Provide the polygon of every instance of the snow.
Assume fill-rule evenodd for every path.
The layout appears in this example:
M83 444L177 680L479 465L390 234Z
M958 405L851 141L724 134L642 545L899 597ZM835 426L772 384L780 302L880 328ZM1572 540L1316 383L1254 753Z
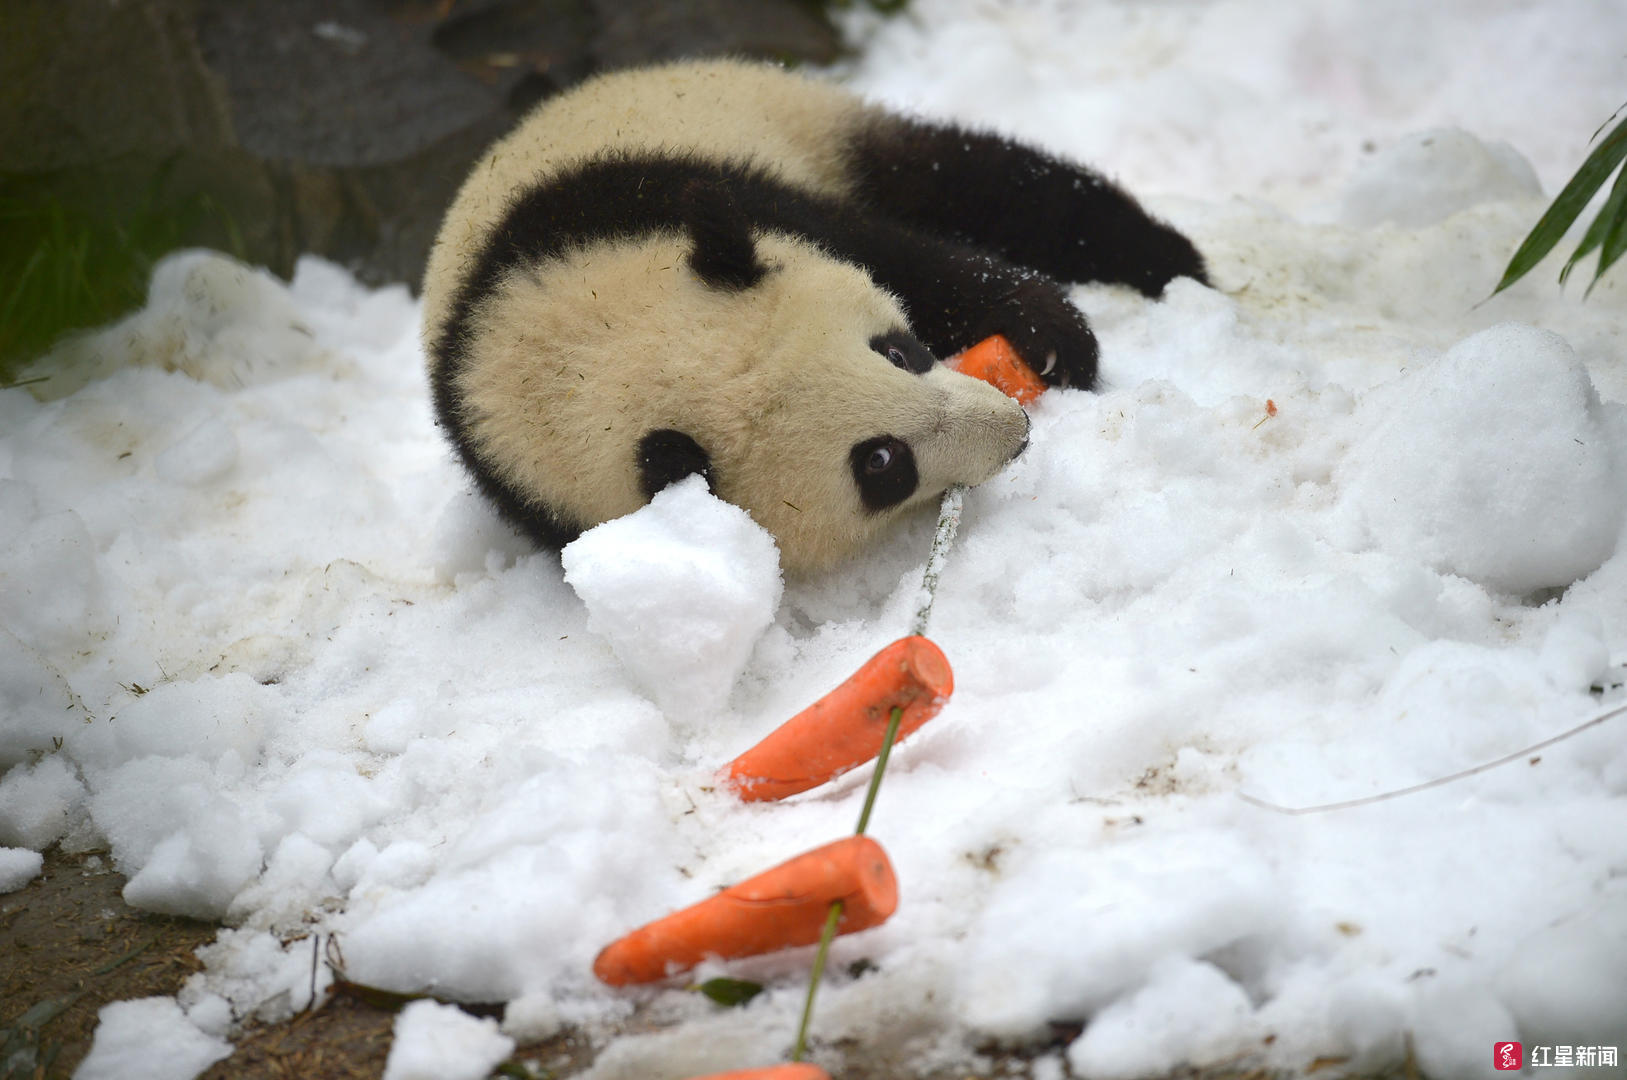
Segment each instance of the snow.
M1621 412L1603 409L1584 367L1563 339L1552 333L1511 322L1466 337L1435 362L1368 395L1354 418L1363 432L1334 472L1369 547L1403 556L1505 593L1526 594L1545 588L1561 588L1597 569L1614 552L1627 508L1627 489L1620 484L1624 428Z
M13 892L21 888L41 874L43 865L43 857L40 852L24 848L0 847L0 894Z
M65 835L86 794L84 786L68 763L59 756L48 756L32 766L13 767L0 778L0 844L17 845L42 850Z
M214 1063L230 1055L231 1043L205 1033L191 1022L173 998L151 997L109 1004L101 1008L92 1047L73 1074L75 1080L191 1080Z
M1506 293L1486 299L1526 229L1585 153L1587 135L1620 103L1622 16L1589 0L1213 0L1156 4L918 0L897 20L851 17L864 51L843 75L879 99L1010 131L1104 167L1196 239L1217 288L1177 281L1158 304L1107 286L1073 290L1102 340L1104 389L1042 397L1028 453L969 496L928 629L956 667L954 700L896 753L870 827L898 871L902 907L887 925L838 941L814 1018L814 1058L831 1069L885 1052L895 1075L974 1067L984 1041L1051 1039L1056 1020L1085 1026L1034 1075L1154 1076L1184 1061L1394 1067L1409 1044L1427 1076L1483 1075L1490 1041L1613 1045L1627 1027L1627 718L1608 721L1493 770L1392 800L1302 816L1269 810L1341 802L1423 783L1517 752L1622 702L1627 648L1627 373L1621 268L1588 296L1555 286L1556 258ZM179 1076L167 1038L217 1056L237 1022L287 1017L310 1004L311 932L335 936L349 978L399 990L510 1004L504 1029L523 1040L574 1027L603 1044L590 1078L674 1078L784 1059L802 999L808 950L728 965L768 989L745 1009L722 1011L681 988L612 992L588 974L597 949L633 927L853 829L868 769L777 805L740 806L711 781L716 769L836 684L909 625L934 522L924 513L863 557L816 580L782 582L760 531L692 485L556 554L531 551L472 494L430 418L412 300L402 286L368 291L335 266L304 258L291 285L203 252L162 263L143 313L69 346L85 376L48 403L0 391L0 769L0 842L38 848L81 833L107 844L137 906L227 922L178 1000L110 1006L86 1067ZM479 1024L424 1004L397 1034L405 1071L442 1020ZM638 1032L610 1038L640 1005Z
M772 536L742 510L712 496L703 477L692 476L656 494L644 510L592 528L560 552L565 579L581 599L589 614L588 629L604 637L630 675L670 718L689 721L723 708L759 637L771 625L783 591L777 550Z
M421 999L406 1006L396 1020L393 1039L382 1080L484 1080L492 1069L511 1054L515 1045L514 1040L500 1033L496 1020L472 1017L454 1006Z

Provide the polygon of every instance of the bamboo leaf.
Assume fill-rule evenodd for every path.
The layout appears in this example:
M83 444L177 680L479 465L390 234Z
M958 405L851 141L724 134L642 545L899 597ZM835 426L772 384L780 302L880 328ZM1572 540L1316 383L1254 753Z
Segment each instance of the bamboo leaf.
M711 978L698 986L699 991L716 1003L728 1007L743 1005L762 992L763 987L760 983L723 977Z
M1623 119L1605 138L1588 157L1539 220L1514 255L1493 293L1501 292L1527 273L1552 250L1606 180L1627 155L1627 119Z
M1617 172L1616 180L1608 197L1586 232L1580 244L1561 269L1559 279L1561 285L1565 284L1571 271L1575 265L1604 242L1606 235L1627 211L1627 168Z
M1627 251L1627 215L1618 207L1609 225L1608 231L1603 240L1594 276L1588 287L1589 295L1601 276ZM1623 176L1627 176L1627 169L1623 169ZM1618 180L1618 187L1625 186ZM1605 216L1601 210L1601 219Z

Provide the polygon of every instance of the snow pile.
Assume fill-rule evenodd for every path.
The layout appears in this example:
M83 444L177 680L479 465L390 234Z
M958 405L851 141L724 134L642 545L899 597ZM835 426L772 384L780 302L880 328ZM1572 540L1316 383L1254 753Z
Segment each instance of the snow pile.
M514 1051L514 1041L499 1032L496 1021L472 1016L453 1006L422 1000L406 1005L396 1020L393 1039L382 1080L482 1080Z
M1604 411L1584 366L1560 336L1516 323L1485 330L1455 345L1442 358L1367 396L1356 418L1363 432L1335 474L1375 546L1510 593L1523 594L1542 588L1562 588L1600 566L1615 551L1627 503L1616 447L1625 446L1622 410Z
M38 851L22 848L0 847L0 894L17 891L40 874L43 866L43 857Z
M859 86L1099 160L1195 238L1218 287L1177 281L1160 303L1107 286L1075 289L1103 344L1102 392L1051 391L1035 405L1030 451L969 496L930 627L955 669L955 699L898 749L871 826L902 882L898 916L836 944L814 1021L815 1058L839 1075L849 1055L893 1076L974 1068L984 1039L1052 1039L1059 1021L1083 1032L1034 1071L1134 1078L1213 1061L1390 1068L1410 1043L1426 1075L1479 1075L1491 1040L1611 1045L1626 1027L1627 724L1615 719L1493 770L1394 800L1295 817L1238 798L1297 808L1360 798L1450 775L1550 738L1627 696L1625 282L1619 269L1582 300L1553 286L1553 266L1488 301L1506 259L1542 208L1506 141L1552 192L1620 93L1617 19L1590 2L1338 0L1089 5L922 0L880 29L849 75ZM285 1017L309 1004L311 932L335 937L352 980L508 1006L509 1037L619 1032L640 1002L639 1029L602 1046L592 1080L662 1080L782 1059L801 1003L806 950L728 966L769 987L745 1009L725 1011L676 988L626 995L591 979L592 956L617 934L853 829L866 771L774 806L742 806L713 784L715 770L834 686L909 625L933 522L925 513L847 566L782 587L771 543L693 482L578 542L566 556L530 550L475 497L431 420L411 298L306 258L288 287L217 257L189 254L159 268L150 308L97 339L113 370L51 403L0 391L0 845L109 846L133 904L228 922L173 1012L109 1011L92 1060L161 1070L174 1051L136 1028L215 1054L236 1022ZM435 1023L402 1020L400 1068L427 1068ZM484 1025L478 1052L454 1034L458 1069L497 1051Z
M1363 229L1388 222L1407 227L1428 226L1481 203L1528 200L1541 197L1541 186L1529 163L1509 143L1485 144L1468 132L1456 129L1443 129L1405 135L1360 165L1342 195L1340 221Z
M92 1047L74 1073L75 1080L189 1080L231 1053L231 1043L202 1032L191 1023L173 999L154 997L110 1004L101 1009Z
M774 539L742 510L712 496L703 477L692 476L659 492L643 510L590 529L560 553L565 577L587 608L589 629L607 638L622 664L670 717L700 717L721 708L763 631L772 623L783 591Z
M67 832L73 815L86 793L83 785L68 764L59 755L41 759L37 765L13 768L0 777L0 844L19 845L41 850L58 840Z

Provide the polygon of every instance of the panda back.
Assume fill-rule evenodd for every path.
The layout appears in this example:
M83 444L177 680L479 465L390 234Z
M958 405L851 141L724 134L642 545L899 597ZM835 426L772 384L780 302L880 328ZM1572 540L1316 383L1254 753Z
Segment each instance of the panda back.
M613 155L655 155L752 164L770 170L779 180L823 194L847 194L841 150L867 110L861 101L839 88L765 64L712 59L601 75L536 107L513 132L493 145L477 162L449 209L430 255L423 288L425 341L433 341L447 320L454 296L515 196L584 161Z

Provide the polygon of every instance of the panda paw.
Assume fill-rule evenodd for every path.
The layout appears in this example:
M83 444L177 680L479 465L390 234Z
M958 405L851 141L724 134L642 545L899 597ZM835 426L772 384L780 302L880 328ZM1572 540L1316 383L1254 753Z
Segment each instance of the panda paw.
M1035 275L1024 280L1008 293L978 326L974 341L996 334L1004 336L1022 358L1046 384L1090 390L1095 387L1098 363L1098 343L1083 314L1067 299L1058 283Z

